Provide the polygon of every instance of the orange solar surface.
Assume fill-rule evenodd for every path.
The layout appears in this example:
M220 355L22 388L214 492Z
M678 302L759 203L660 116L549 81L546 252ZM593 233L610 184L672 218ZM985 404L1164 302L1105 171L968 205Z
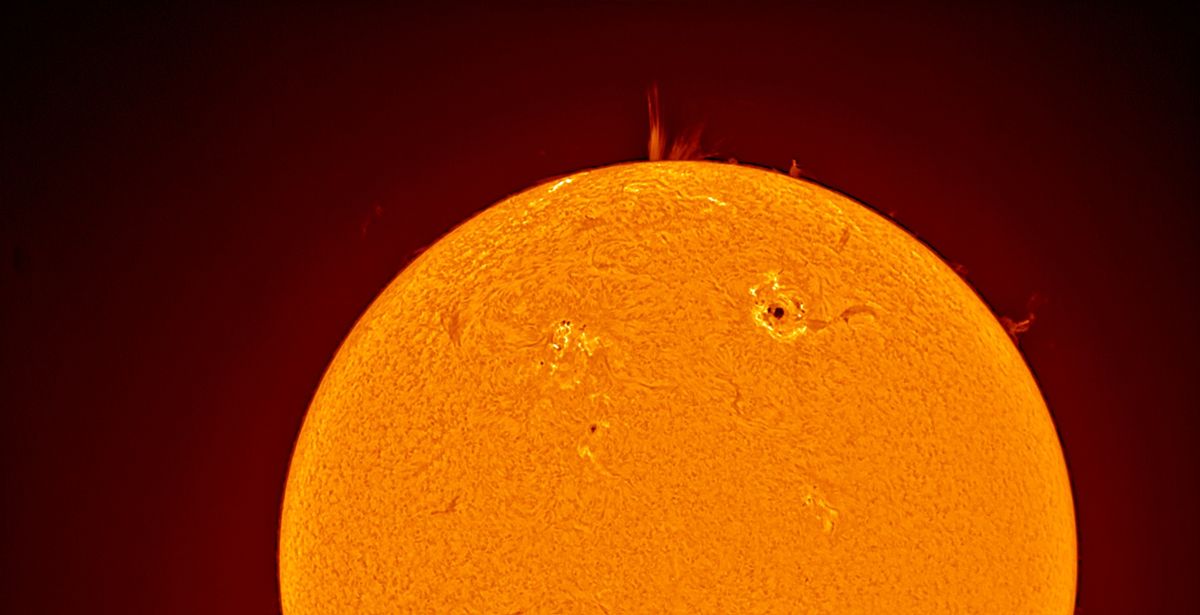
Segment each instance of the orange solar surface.
M761 169L709 162L627 163L575 174L510 197L455 229L405 269L367 311L341 348L315 396L294 454L282 516L279 574L285 615L418 612L477 613L1072 613L1076 562L1073 508L1066 470L1050 414L1022 357L984 302L937 255L886 218L829 189Z

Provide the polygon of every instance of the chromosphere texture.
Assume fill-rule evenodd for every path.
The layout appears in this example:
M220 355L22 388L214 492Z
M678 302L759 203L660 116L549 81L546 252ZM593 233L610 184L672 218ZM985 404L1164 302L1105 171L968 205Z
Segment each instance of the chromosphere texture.
M405 612L1022 613L1072 613L1076 570L1074 515L1068 477L1050 414L1021 355L982 299L936 254L886 218L829 189L766 170L720 163L670 161L616 165L555 180L504 200L449 233L406 268L372 305L345 341L317 390L295 450L283 508L279 553L283 607L287 615Z

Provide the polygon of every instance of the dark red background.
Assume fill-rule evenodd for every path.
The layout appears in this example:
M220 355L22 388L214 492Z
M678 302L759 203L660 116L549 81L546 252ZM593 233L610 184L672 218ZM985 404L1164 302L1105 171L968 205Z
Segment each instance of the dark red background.
M1020 316L1033 292L1048 298L1022 345L1052 407L1072 473L1080 534L1080 612L1159 613L1189 604L1197 574L1196 268L1197 75L1187 44L1198 36L1192 21L1150 8L1045 7L948 9L934 5L852 9L619 2L591 8L467 9L421 13L377 8L231 11L30 10L8 17L3 147L0 444L3 448L3 568L0 610L6 613L276 613L275 533L290 449L323 369L358 315L417 251L482 207L546 177L645 156L644 89L657 79L669 129L705 122L707 143L740 160L786 169L793 157L810 174L893 215L955 263L999 313Z

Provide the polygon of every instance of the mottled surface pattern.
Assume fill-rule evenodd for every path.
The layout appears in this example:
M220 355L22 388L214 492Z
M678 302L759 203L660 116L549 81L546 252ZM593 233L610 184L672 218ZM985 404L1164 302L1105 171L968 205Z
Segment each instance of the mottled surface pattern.
M572 175L508 198L448 234L397 277L354 328L321 383L295 451L282 514L280 568L286 615L418 612L475 613L1071 613L1075 583L1075 538L1070 488L1051 419L1027 366L983 301L935 254L885 218L827 189L761 169L706 162L626 164Z

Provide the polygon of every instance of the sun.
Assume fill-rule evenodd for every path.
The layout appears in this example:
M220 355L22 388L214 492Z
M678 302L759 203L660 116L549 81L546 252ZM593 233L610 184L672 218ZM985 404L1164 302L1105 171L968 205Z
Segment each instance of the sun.
M453 230L403 271L372 305L344 342L315 395L293 456L282 514L279 561L285 615L402 613L1072 613L1075 602L1076 550L1073 505L1064 460L1048 409L1022 356L988 307L939 256L887 219L831 190L769 170L714 162L662 161L621 164L571 175L510 197Z

